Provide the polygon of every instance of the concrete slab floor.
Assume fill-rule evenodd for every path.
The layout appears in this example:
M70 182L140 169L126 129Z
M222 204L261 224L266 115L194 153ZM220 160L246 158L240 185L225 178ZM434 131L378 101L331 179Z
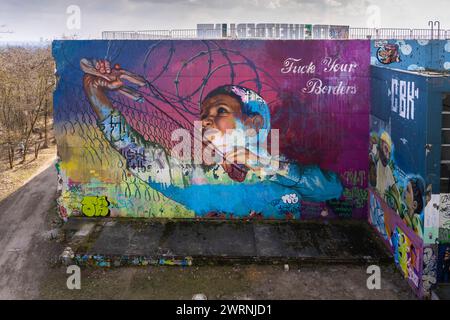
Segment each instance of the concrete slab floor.
M398 270L393 266L392 258L369 226L362 221L315 222L254 221L244 222L214 221L152 221L85 219L87 223L96 223L96 228L80 247L87 253L111 256L131 255L144 256L167 255L175 257L194 256L194 265L186 267L172 266L126 266L118 268L105 268L85 267L81 269L81 290L69 290L66 286L67 276L65 267L55 267L41 284L39 298L47 299L191 299L194 294L203 293L210 299L415 299L414 295ZM367 266L378 263L381 269L382 285L380 290L367 290ZM83 226L79 219L72 224L67 224L64 228L74 233ZM254 257L265 260L266 264L251 264ZM289 267L287 272L284 265L287 260ZM203 259L202 263L196 264L197 259ZM223 261L232 262L223 266ZM336 263L323 264L328 261Z
M182 221L178 220L160 221L140 221L125 219L114 220L70 219L64 229L69 230L69 244L77 254L99 255L109 257L137 256L152 259L166 258L181 259L190 256L196 261L209 262L231 260L238 262L266 261L270 263L274 261L333 262L345 263L392 262L390 254L365 221L344 221L328 222L304 221L300 222L284 221ZM80 241L79 230L86 230L85 223L90 225L97 224L92 232ZM75 235L70 239L70 233Z
M182 299L191 299L194 294L203 293L211 300L236 299L369 299L405 300L416 299L406 282L393 266L381 266L381 290L368 290L366 284L368 275L366 272L367 266L359 265L340 265L300 266L291 263L288 271L284 271L284 265L251 265L180 267L158 266L112 268L81 268L81 290L69 290L66 286L67 276L65 267L52 268L41 284L39 298L44 299Z

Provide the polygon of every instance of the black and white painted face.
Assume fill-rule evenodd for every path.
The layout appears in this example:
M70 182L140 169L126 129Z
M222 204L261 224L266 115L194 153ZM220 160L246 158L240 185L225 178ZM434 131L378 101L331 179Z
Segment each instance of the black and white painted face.
M385 141L381 141L381 146L380 159L383 165L383 166L387 166L388 163L390 158L390 150L388 145Z

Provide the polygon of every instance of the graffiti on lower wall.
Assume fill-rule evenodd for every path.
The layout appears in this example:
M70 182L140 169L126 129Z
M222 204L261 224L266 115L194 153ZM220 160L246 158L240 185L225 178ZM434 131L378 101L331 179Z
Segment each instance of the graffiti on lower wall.
M374 191L369 191L369 200L370 204L369 215L369 221L379 233L393 254L395 263L417 294L422 295L421 289L422 285L423 253L423 242L405 223L396 212L394 212Z
M80 266L106 267L104 268L127 266L142 266L155 265L176 266L180 266L185 267L193 265L193 261L192 257L186 257L181 259L169 258L160 258L141 256L109 256L90 254L75 254L71 261Z
M450 194L446 193L440 193L439 216L439 243L437 255L437 282L442 283L450 283Z
M440 198L441 198L439 194L432 194L431 197L428 194L428 197L424 213L424 226L423 239L425 243L430 244L436 244L439 240L439 227L440 205Z
M423 263L422 282L423 288L422 292L425 297L430 297L430 290L437 282L437 251L438 245L427 245L423 250Z
M369 91L369 59L370 43L366 41L192 41L56 41L53 45L53 52L57 65L58 84L55 93L55 126L60 160L59 175L62 185L58 205L61 215L95 217L258 218L297 219L313 217L367 217L367 158Z
M439 228L442 230L450 230L450 194L442 193L440 195L439 216ZM450 241L444 239L441 240L445 242L450 242Z

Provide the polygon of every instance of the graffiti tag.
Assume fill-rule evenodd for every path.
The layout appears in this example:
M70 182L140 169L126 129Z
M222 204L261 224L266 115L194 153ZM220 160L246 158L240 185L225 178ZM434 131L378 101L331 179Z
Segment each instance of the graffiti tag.
M411 81L407 81L395 79L392 79L391 84L391 107L392 111L398 113L402 118L414 120L415 109L414 104L414 100L419 97L419 88L415 88L415 83Z
M82 206L82 210L83 214L89 217L98 216L106 216L110 213L109 204L110 204L106 196L85 196L81 202Z
M446 229L450 229L450 194L441 194L440 197L440 202L439 209L440 219L441 225L440 223L440 228Z

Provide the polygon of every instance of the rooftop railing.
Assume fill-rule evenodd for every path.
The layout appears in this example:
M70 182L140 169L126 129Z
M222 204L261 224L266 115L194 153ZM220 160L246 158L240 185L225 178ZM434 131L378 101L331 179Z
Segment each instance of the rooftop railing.
M161 30L123 31L106 31L102 32L102 39L109 40L137 40L160 39L278 39L282 40L299 39L371 39L375 40L392 39L413 39L420 40L443 39L450 39L450 30L430 29L415 29L393 28L356 28L350 27L348 31L337 33L328 32L328 33L321 32L320 34L313 32L309 34L304 29L295 36L288 33L283 34L271 31L267 33L267 29L254 29L251 33L217 29L183 29Z

